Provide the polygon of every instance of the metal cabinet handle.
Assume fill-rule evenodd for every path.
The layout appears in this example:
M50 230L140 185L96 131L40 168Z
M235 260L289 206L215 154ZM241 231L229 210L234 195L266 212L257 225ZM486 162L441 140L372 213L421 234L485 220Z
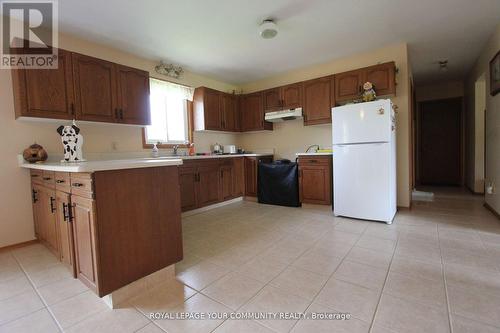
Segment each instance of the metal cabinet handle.
M51 177L43 177L44 182L45 181L48 181L52 179Z
M67 221L69 217L67 212L68 206L67 207L66 203L62 203L63 215L63 220L66 221Z
M39 192L33 189L32 190L32 199L33 203L35 203L38 201L37 194Z
M61 184L61 183L65 183L65 180L56 180L56 183Z
M123 109L121 109L119 110L120 118L122 121L123 119Z
M80 183L73 183L72 186L75 187L81 187L85 185L81 183Z
M50 205L51 213L54 213L56 209L54 205L55 199L56 198L50 197Z
M39 177L39 175L35 174L31 175L32 179L33 178Z

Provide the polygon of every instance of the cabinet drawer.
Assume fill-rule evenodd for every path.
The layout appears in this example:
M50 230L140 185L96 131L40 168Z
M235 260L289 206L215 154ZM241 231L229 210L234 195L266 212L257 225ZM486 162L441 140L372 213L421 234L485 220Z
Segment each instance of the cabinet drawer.
M91 174L87 173L76 173L71 175L70 179L71 181L71 193L77 195L88 198L93 198L93 183Z
M56 172L55 175L55 182L56 190L59 190L64 192L69 193L71 188L70 185L70 175L69 173L61 172Z
M55 172L51 171L43 171L42 177L44 185L50 188L55 188Z
M38 170L32 169L30 173L30 178L31 176L32 183L39 184L43 184L43 174L42 170Z
M329 156L323 156L319 157L299 157L298 161L299 165L327 165L331 163L331 157Z

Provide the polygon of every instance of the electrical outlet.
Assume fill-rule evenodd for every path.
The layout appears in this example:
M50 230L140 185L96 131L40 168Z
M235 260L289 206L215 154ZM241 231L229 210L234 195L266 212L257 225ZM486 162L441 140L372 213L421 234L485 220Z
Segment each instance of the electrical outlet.
M486 187L486 193L490 195L491 195L495 194L496 190L495 192L495 186L494 182L489 182Z

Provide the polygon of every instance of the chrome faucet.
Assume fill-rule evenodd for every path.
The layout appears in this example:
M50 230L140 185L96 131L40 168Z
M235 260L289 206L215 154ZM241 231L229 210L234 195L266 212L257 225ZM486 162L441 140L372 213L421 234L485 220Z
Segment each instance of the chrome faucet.
M179 145L174 145L173 148L173 154L176 155L177 155L178 151Z

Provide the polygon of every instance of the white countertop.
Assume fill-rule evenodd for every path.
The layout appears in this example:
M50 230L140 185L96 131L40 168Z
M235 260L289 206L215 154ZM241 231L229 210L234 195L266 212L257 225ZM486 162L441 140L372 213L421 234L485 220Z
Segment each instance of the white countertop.
M330 156L334 154L330 152L328 153L326 153L322 152L324 153L296 153L296 156Z
M56 162L35 163L31 164L26 162L21 163L20 167L25 168L51 171L68 172L91 172L109 170L114 170L139 168L182 165L182 159L176 158L160 158L156 159L152 158L149 159L141 158L139 159L104 160L72 163Z
M117 159L108 160L104 159L100 160L92 160L81 162L76 162L68 163L57 161L48 161L41 163L34 163L30 164L19 157L19 166L23 168L63 172L91 172L109 170L114 170L166 166L175 166L183 164L183 160L200 159L226 158L237 157L250 157L271 156L274 154L264 153L259 154L245 154L223 155L206 155L184 156L164 156L156 158L139 158Z

